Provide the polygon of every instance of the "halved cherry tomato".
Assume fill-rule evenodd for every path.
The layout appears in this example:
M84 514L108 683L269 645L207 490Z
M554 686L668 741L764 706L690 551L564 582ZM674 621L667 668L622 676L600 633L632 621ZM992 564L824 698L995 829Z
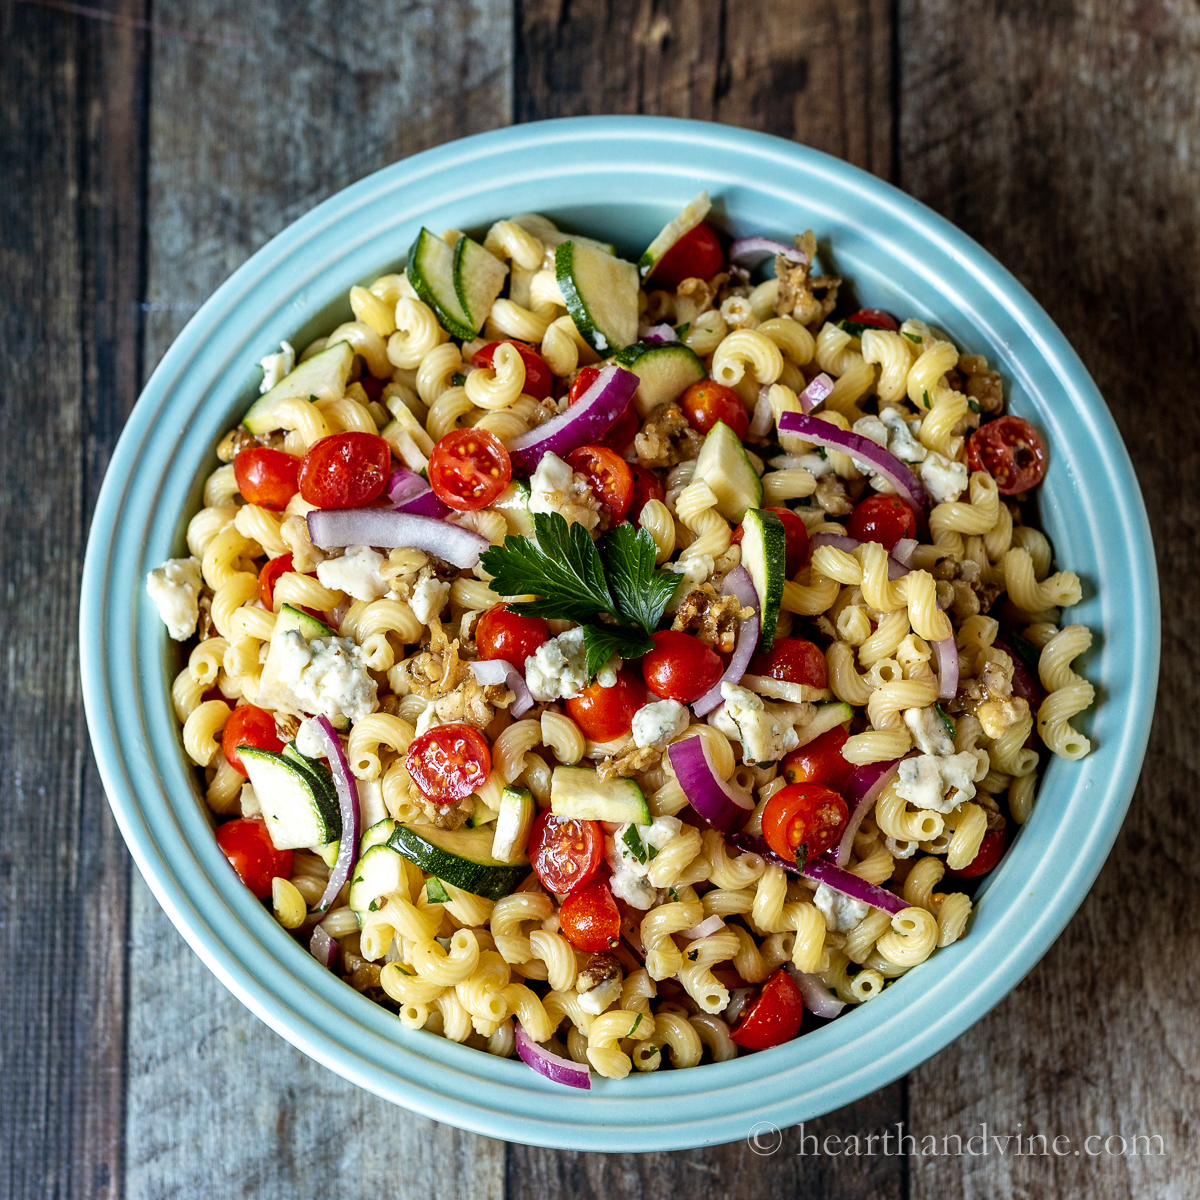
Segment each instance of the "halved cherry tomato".
M708 645L693 635L677 631L661 631L653 634L654 648L643 656L642 665L643 677L647 686L656 696L686 705L694 702L715 686L724 672L724 664L718 654Z
M630 732L633 716L646 702L646 686L628 667L623 667L614 686L606 688L595 682L576 697L564 701L568 714L586 736L596 742L610 741Z
M414 740L409 747L405 761L408 772L421 791L438 803L447 803L468 796L485 782L491 769L491 757L487 742L473 727L463 724L446 724L436 726Z
M689 386L677 401L684 415L695 429L702 433L708 433L718 421L723 421L736 435L741 442L749 432L749 415L741 398L731 389L712 380L703 380Z
M786 637L777 638L769 651L757 653L751 661L747 673L790 683L803 684L816 688L825 688L828 682L826 659L820 648L810 641L801 638Z
M914 538L917 533L917 515L909 504L898 497L877 494L869 496L856 505L847 522L847 533L860 541L871 541L880 543L890 552L898 541L904 538Z
M782 772L788 783L817 783L824 784L840 793L856 769L855 765L846 761L842 756L841 751L849 735L844 726L837 726L805 745L793 751L784 758L781 765Z
M565 895L584 887L592 880L604 860L604 832L598 821L558 817L546 810L538 816L531 831L528 847L531 866L545 888L556 895Z
M505 659L519 671L523 671L525 660L550 638L548 624L544 619L522 616L511 612L502 604L493 607L483 614L476 625L475 636L479 657L484 660Z
M524 363L526 375L523 392L536 399L545 399L551 395L554 377L549 367L539 353L527 344L513 339L504 339L518 351ZM492 342L477 350L472 357L472 364L476 367L492 367L496 349L502 342Z
M305 455L299 470L299 491L305 500L320 508L342 509L360 507L369 503L380 495L386 485L391 470L391 449L382 437L361 431L349 431L331 435L316 442Z
M278 735L275 719L269 711L250 704L237 705L230 715L222 732L222 747L225 758L233 768L243 775L248 775L238 752L240 746L249 746L279 752L283 750L284 744Z
M289 552L268 560L261 570L259 577L259 595L264 607L269 610L273 610L273 589L279 577L294 570L293 555Z
M972 471L983 470L992 475L1001 494L1013 495L1030 490L1043 480L1046 469L1046 458L1043 442L1033 426L1022 418L1009 414L988 422L971 434L967 444L968 463Z
M284 509L298 489L299 459L283 451L263 446L254 446L240 451L234 458L235 478L239 492L248 503L275 510Z
M621 522L628 511L633 495L633 476L629 465L612 450L605 446L581 446L568 453L566 460L573 470L585 476L592 490L609 511L613 525Z
M794 578L807 563L809 554L809 541L807 529L802 519L793 511L785 507L772 507L766 510L778 515L783 525L785 534L785 571L788 578ZM744 528L739 524L735 529L731 537L731 544L741 544Z
M598 880L584 888L573 891L564 898L560 910L561 933L577 948L589 952L611 951L618 943L620 932L620 913L608 884Z
M272 881L275 877L289 878L293 865L293 852L289 849L280 851L275 848L263 818L258 816L229 821L216 828L216 842L243 882L257 899L265 899L271 895Z
M958 870L947 869L947 875L960 878L974 878L985 874L994 868L1002 857L1005 848L1007 828L1007 822L1004 827L989 831L985 834L975 857L968 865Z
M793 1039L798 1035L803 1021L804 1003L799 987L784 967L780 967L767 980L757 998L748 1005L730 1036L737 1045L750 1049L768 1049Z
M691 278L709 279L724 268L724 256L719 238L707 223L701 222L676 242L657 263L650 274L653 284L647 283L647 287L674 290L684 279Z
M868 308L857 311L845 319L848 324L864 325L895 332L899 330L900 326L896 319L890 314L882 310Z
M486 507L502 493L511 480L512 468L509 453L499 438L487 430L463 428L451 430L434 445L429 461L428 476L435 495L450 508L460 511L472 511Z
M635 463L630 464L634 482L633 495L629 512L633 523L638 526L641 510L650 499L665 500L665 489L662 483L652 470Z
M762 835L774 852L789 861L798 861L798 850L805 846L807 859L816 858L838 842L848 819L848 806L840 795L825 785L812 783L799 783L790 785L773 794L762 814Z
M618 417L600 440L599 444L620 453L626 449L637 434L640 423L635 405L631 401L622 415ZM568 406L574 405L586 392L600 375L599 367L585 366L579 370L568 393Z

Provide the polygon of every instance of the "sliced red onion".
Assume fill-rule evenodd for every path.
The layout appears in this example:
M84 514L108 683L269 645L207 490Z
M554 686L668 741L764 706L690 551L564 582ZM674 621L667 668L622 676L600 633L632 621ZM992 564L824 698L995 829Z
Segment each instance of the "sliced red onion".
M928 502L927 492L918 477L899 459L870 439L850 430L844 430L810 415L786 412L780 416L779 432L798 436L817 445L841 451L870 466L873 471L887 480L899 495L919 511L924 511Z
M805 1007L816 1016L823 1019L835 1019L846 1006L824 983L818 975L801 972L790 963L784 963L786 968L800 990L803 998Z
M640 381L635 373L611 364L601 369L597 378L578 401L562 414L509 441L508 448L514 474L532 475L545 452L551 452L563 458L579 446L596 443L627 409Z
M644 342L661 343L671 343L679 341L678 335L675 329L668 324L663 323L651 327L638 339Z
M440 520L448 516L451 510L439 499L430 487L426 486L421 491L413 493L395 504L395 511L412 515L427 517Z
M507 660L493 659L472 661L469 665L477 683L483 686L494 684L503 684L513 691L515 698L508 710L511 716L520 717L531 708L535 702L521 673Z
M425 479L418 474L405 467L398 467L392 471L386 490L388 497L394 504L398 504L403 500L427 490L429 486Z
M723 831L742 826L754 810L754 802L751 794L730 787L714 767L705 737L695 736L685 738L668 746L667 754L678 781L693 809L713 828Z
M358 855L361 822L357 782L350 769L338 737L328 717L322 715L313 718L312 734L330 765L341 813L342 829L338 854L328 882L315 911L322 912L327 910L349 877Z
M760 605L758 596L747 570L740 566L726 574L722 590L723 595L735 595L743 607L752 607L755 615L740 622L736 644L728 666L717 684L691 705L696 716L703 716L715 709L722 701L721 683L727 681L737 684L745 673L758 643Z
M849 554L853 553L863 542L847 535L835 534L826 530L810 536L809 547L814 549L824 545L832 546ZM889 555L888 566L889 579L894 580L909 573L910 568Z
M749 427L748 432L752 437L764 437L769 433L773 420L773 410L769 399L770 385L765 385L760 388Z
M713 914L703 920L696 925L685 930L679 935L682 939L690 941L706 937L717 932L725 927L725 922L719 914Z
M949 700L955 697L958 687L960 670L958 652L954 636L950 636L932 643L937 656L939 687L939 699Z
M793 874L806 876L865 903L892 913L902 911L907 905L904 900L875 885L871 884L825 858L809 860L801 870L794 861L790 861L775 853L763 838L744 833L727 835L727 841L740 849L758 854L767 862L776 865Z
M820 373L805 387L798 397L804 414L810 413L829 396L833 389L834 384L830 376L824 373Z
M901 539L896 542L891 551L891 557L903 566L911 570L913 557L918 544L917 539Z
M481 552L490 546L488 540L473 532L437 519L377 508L313 510L306 515L309 533L314 544L323 549L340 548L353 545L393 548L404 547L425 550L462 569L469 569L477 565Z
M590 1090L590 1071L588 1067L553 1053L535 1042L518 1021L514 1020L515 1045L519 1056L531 1069L554 1082L581 1089Z
M774 239L760 236L752 236L735 240L730 246L728 256L731 262L741 266L752 267L766 258L782 254L790 261L798 265L807 262L807 255L795 247Z
M850 858L855 835L882 790L898 770L900 759L863 765L857 768L842 791L848 806L849 816L846 828L838 845L825 855L841 867L845 867Z
M807 877L843 893L854 899L894 914L904 910L908 905L904 899L862 879L841 867L821 857L807 862L802 873Z
M336 958L338 947L336 940L318 924L313 930L309 944L309 950L313 957L326 969L331 969Z

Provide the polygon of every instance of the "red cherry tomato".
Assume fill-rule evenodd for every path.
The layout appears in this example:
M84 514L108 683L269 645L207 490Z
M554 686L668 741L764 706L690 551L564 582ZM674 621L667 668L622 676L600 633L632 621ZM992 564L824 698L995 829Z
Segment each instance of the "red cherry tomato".
M475 635L479 657L484 660L501 659L508 661L519 671L523 670L525 660L550 638L548 625L545 619L521 616L511 612L503 605L496 605L483 614L476 626Z
M647 686L656 696L687 705L697 700L716 685L724 671L724 665L718 654L709 646L693 635L677 631L661 631L652 635L655 648L644 655L642 661L643 677Z
M487 742L477 730L464 724L445 724L433 728L413 741L406 754L406 767L413 780L423 792L437 803L446 803L468 796L485 782L491 769L491 757Z
M790 683L803 684L818 688L825 688L828 684L826 659L820 648L810 641L800 638L787 637L776 639L770 651L757 653L751 661L748 673Z
M797 861L797 853L801 846L807 847L807 859L816 858L838 842L848 819L848 808L844 799L828 786L812 783L791 784L775 793L764 808L762 818L762 835L774 852L789 861Z
M600 368L593 366L583 366L577 373L570 387L568 394L568 406L575 405L590 388L600 375Z
M871 495L856 505L847 522L847 533L860 541L871 541L880 543L890 552L898 541L904 538L915 538L917 531L917 515L909 504L898 497L885 495Z
M391 451L387 442L381 437L360 431L350 431L331 435L316 442L305 455L299 470L299 491L305 500L320 508L342 509L360 507L377 498L386 486L391 467Z
M240 451L234 458L235 479L240 493L248 503L275 510L283 509L298 489L299 459L283 451L256 445Z
M707 223L701 222L676 242L657 263L652 270L650 277L654 288L673 290L686 278L709 279L724 268L724 256L719 238Z
M280 851L275 848L263 818L257 817L239 818L225 823L218 827L215 834L217 843L243 882L257 899L270 897L273 877L290 877L293 864L293 853L290 849Z
M638 525L641 510L650 499L665 500L665 489L658 477L649 469L637 464L630 464L634 482L632 499L629 512L634 524Z
M789 578L794 578L807 563L809 554L809 542L807 528L802 519L793 511L784 507L773 507L766 510L778 515L783 525L785 534L785 572ZM743 536L743 527L739 524L733 532L730 543L740 544Z
M601 881L595 881L586 887L572 892L563 900L560 910L561 932L574 946L583 951L596 952L611 950L619 941L621 919L619 910L608 885Z
M693 428L702 433L707 433L721 420L733 431L740 441L744 440L749 430L749 415L741 398L731 389L712 380L702 380L688 387L678 401L681 410Z
M956 871L948 868L947 875L959 878L974 878L987 873L996 866L1003 854L1005 848L1007 827L989 831L985 834L975 857L967 866Z
M633 715L646 703L646 686L627 666L618 673L617 683L612 687L606 688L595 682L578 696L564 701L568 713L586 736L596 742L610 741L630 732Z
M798 986L787 971L781 967L768 978L758 997L748 1005L730 1036L737 1045L750 1049L767 1049L791 1040L797 1036L801 1027L804 1011L803 998Z
M787 783L815 783L824 784L840 793L856 769L855 765L846 761L842 756L841 750L849 736L846 727L838 726L787 755L780 766Z
M292 553L286 553L269 560L260 571L259 580L259 596L265 608L269 610L273 610L273 591L275 584L281 575L294 571L293 558Z
M526 375L523 392L536 399L545 399L551 395L554 377L549 367L539 353L527 344L513 339L505 340L518 351L524 363ZM493 342L483 347L472 356L472 364L476 367L492 367L495 351L502 342Z
M470 511L484 508L499 496L509 484L512 473L511 460L507 450L497 436L486 430L463 428L453 430L446 434L434 445L429 461L428 476L435 495L450 508L460 511Z
M1046 456L1041 438L1030 423L1015 415L1006 415L980 426L970 437L967 444L968 463L972 470L983 470L992 475L1001 494L1013 495L1030 490L1043 480L1046 469Z
M629 465L612 450L601 446L582 446L568 453L566 460L573 470L585 476L592 490L609 511L613 525L622 522L629 508L633 495L633 476Z
M529 842L529 856L532 867L544 887L555 895L565 895L584 887L592 880L604 859L604 836L602 827L595 821L559 817L547 811L539 815L531 831Z
M638 431L640 423L635 405L631 401L622 415L618 417L601 439L599 444L620 453L626 449L633 440ZM599 376L600 372L599 367L587 366L580 369L575 378L568 393L568 406L574 405L587 391Z
M848 324L864 325L895 332L899 330L900 326L896 319L889 313L879 309L866 308L857 311L845 319Z
M222 747L225 758L233 768L243 775L248 775L238 752L240 746L248 746L279 752L283 750L284 744L278 735L274 716L268 711L250 704L243 704L236 707L230 715L222 732Z

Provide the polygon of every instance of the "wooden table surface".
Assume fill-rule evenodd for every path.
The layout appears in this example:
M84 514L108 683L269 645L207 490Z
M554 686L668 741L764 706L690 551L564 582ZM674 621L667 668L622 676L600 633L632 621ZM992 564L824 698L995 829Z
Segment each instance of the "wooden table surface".
M4 635L0 762L0 946L0 1197L25 1198L592 1197L1193 1197L1200 1193L1197 877L1200 666L1195 635L1200 499L1200 7L1195 0L382 0L356 4L327 0L6 0L0 13L0 273ZM393 160L462 135L533 118L603 112L685 115L758 128L827 150L897 183L975 236L1022 279L1073 341L1106 396L1130 451L1153 518L1164 605L1162 690L1143 779L1111 859L1069 929L1025 982L976 1027L904 1080L809 1126L823 1136L909 1131L917 1136L1043 1134L1062 1154L895 1154L813 1156L790 1130L777 1154L757 1157L744 1143L668 1155L604 1155L534 1150L459 1132L385 1104L305 1058L235 1002L183 943L133 869L104 800L88 745L77 672L77 589L91 509L112 448L143 380L199 303L258 246L325 196ZM1163 1154L1080 1155L1084 1137L1162 1135Z

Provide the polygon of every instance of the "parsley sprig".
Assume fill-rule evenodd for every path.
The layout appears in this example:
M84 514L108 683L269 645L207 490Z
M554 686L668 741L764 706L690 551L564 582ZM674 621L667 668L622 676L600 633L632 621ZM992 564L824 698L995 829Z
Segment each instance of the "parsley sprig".
M652 649L651 636L681 579L677 574L656 569L656 548L649 532L622 522L602 538L599 549L581 524L569 524L560 513L534 513L535 541L523 536L507 536L503 545L482 553L480 563L493 578L492 589L503 595L534 594L538 599L508 604L509 610L521 615L576 621L584 628L588 678L593 677L614 654L631 659Z

